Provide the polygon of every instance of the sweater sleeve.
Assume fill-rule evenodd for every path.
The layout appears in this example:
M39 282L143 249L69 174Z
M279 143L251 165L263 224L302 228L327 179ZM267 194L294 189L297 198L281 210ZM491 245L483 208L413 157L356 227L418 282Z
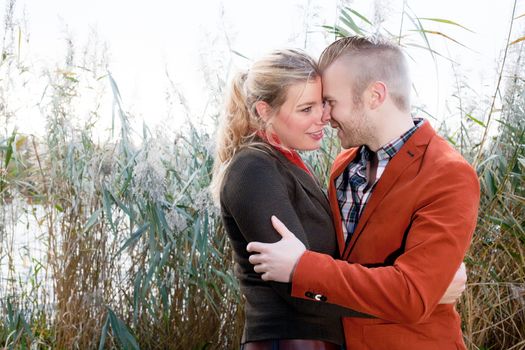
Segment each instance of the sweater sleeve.
M282 238L275 230L271 223L271 216L276 215L309 249L309 243L303 227L293 205L285 177L279 170L276 163L267 155L261 152L250 157L246 157L232 165L230 169L221 192L221 203L230 213L238 226L241 233L247 242L257 241L267 243L276 242ZM323 305L313 301L292 297L290 283L267 282L286 302L300 312L317 315L345 316L368 317L345 307L327 304Z

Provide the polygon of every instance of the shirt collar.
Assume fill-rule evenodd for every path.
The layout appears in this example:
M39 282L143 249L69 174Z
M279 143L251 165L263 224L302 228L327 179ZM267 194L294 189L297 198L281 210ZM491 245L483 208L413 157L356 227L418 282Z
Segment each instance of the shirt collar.
M376 154L379 161L384 160L389 160L393 158L399 151L406 142L415 132L419 127L424 124L425 120L421 118L413 118L414 126L397 138L389 142L377 150ZM368 160L371 152L367 146L363 146L361 150L361 154L362 158Z

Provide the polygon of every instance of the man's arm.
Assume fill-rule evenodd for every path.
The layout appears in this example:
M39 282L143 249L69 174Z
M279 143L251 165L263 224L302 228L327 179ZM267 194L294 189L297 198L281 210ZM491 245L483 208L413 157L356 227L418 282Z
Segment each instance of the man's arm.
M246 249L250 252L257 252L249 257L249 261L254 265L254 271L260 273L263 280L284 282L286 283L291 281L293 272L299 259L306 250L305 246L295 236L277 217L272 216L272 225L282 238L279 242L266 244L258 242L251 242ZM456 302L461 296L465 289L467 280L466 265L462 262L457 270L451 283L440 300L438 304L451 304Z
M479 185L476 174L471 167L463 163L457 163L446 171L439 173L439 188L432 190L432 194L426 203L414 213L405 251L396 261L393 266L386 267L368 268L358 264L352 264L321 254L308 251L301 253L292 275L292 295L308 299L308 295L323 295L323 301L347 307L388 320L405 323L419 322L427 317L433 311L449 285L462 260L469 245L476 224L479 199ZM266 267L257 271L266 273L266 279L285 278L288 273L271 257L273 246L251 243L247 249L254 251L263 251L260 255L251 257L250 262L257 264L262 260Z
M292 232L276 217L272 215L272 225L282 238L279 242L266 244L258 242L252 242L247 247L248 252L257 252L249 257L249 261L254 265L254 271L260 273L262 279L267 281L290 282L296 265L302 255L306 250L304 244L298 240ZM451 304L456 302L461 296L466 287L467 277L465 264L462 262L456 272L452 281L439 302L439 304Z

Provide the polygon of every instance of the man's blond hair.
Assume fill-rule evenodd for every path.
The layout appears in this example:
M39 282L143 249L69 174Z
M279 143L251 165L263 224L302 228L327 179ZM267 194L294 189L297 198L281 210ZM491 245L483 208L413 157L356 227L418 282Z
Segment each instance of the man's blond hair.
M331 44L322 53L319 60L319 67L321 71L325 71L331 64L342 59L351 71L351 75L353 79L353 93L357 100L360 101L360 97L364 91L372 82L381 81L386 84L390 95L397 108L406 112L410 111L410 95L411 83L406 59L399 46L393 44L381 39L370 39L363 37L353 36L340 39Z

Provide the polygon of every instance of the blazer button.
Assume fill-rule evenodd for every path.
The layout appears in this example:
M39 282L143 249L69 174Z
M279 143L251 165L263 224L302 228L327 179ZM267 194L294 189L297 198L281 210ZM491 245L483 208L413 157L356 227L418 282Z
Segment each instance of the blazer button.
M306 292L305 295L306 297L314 299L312 298L314 298L314 294L310 292Z
M326 296L325 296L321 294L316 294L314 297L315 300L319 301L323 301L323 302L327 300Z

